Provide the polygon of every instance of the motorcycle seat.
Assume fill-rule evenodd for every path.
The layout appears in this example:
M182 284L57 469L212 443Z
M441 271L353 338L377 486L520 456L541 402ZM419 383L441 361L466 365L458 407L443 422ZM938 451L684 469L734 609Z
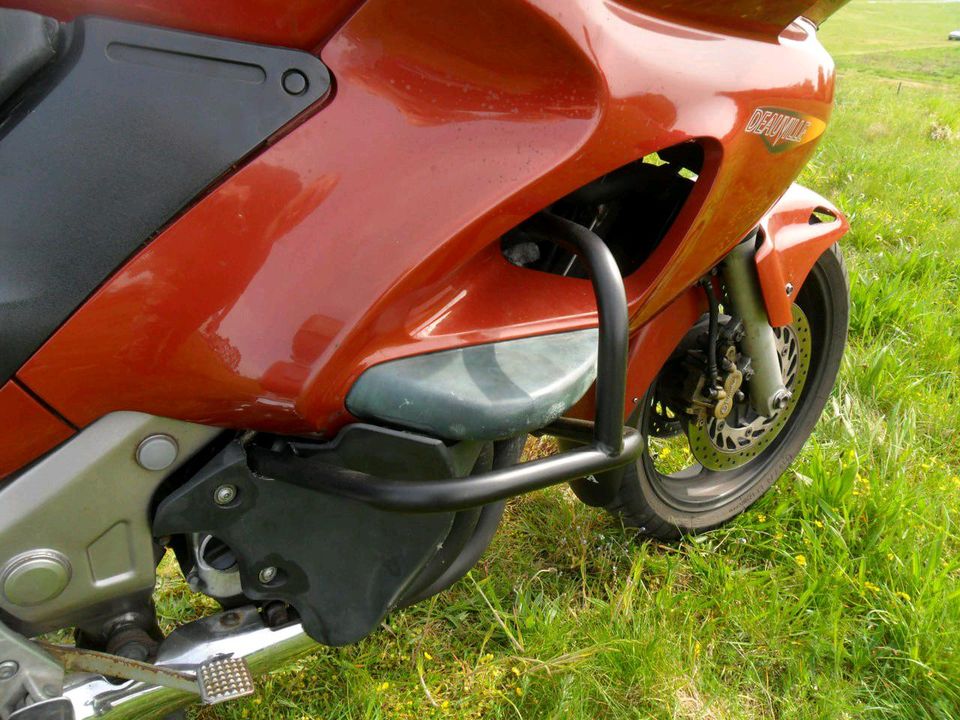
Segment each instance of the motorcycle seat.
M0 9L0 104L4 104L23 83L55 57L60 31L60 24L53 19L23 10Z

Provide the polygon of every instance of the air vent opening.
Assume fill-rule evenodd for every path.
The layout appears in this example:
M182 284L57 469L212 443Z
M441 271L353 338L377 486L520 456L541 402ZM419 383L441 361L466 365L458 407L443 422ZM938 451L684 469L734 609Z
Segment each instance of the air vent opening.
M830 223L835 221L838 219L835 213L823 207L818 207L812 212L808 222L810 225L814 225L822 223Z
M601 237L610 248L624 277L629 276L647 260L667 234L690 195L703 168L704 152L697 142L685 142L659 151L596 179L551 205L548 211L587 227ZM573 254L561 246L527 232L521 224L501 238L501 247L504 257L516 266L557 275L580 278L587 277L585 269Z

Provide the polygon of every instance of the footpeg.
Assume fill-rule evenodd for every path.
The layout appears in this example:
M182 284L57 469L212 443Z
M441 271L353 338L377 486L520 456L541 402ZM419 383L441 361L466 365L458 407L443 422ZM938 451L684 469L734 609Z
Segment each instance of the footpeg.
M220 655L187 669L174 668L151 664L115 656L100 652L40 642L41 647L58 661L69 672L86 672L163 687L200 696L201 701L205 704L216 704L253 694L255 690L253 677L245 659L224 655Z
M224 657L206 662L197 669L197 681L199 685L201 699L204 704L216 704L252 695L255 691L254 680L246 661L242 658Z

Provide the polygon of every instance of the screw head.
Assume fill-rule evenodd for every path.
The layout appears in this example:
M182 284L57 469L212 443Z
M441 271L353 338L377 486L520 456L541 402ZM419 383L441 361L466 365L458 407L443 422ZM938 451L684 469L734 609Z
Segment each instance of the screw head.
M793 284L788 282L785 287L785 291L786 295L790 296L793 294L794 290L795 289Z
M0 680L8 680L14 677L19 671L19 665L16 661L10 660L0 662Z
M303 94L307 89L309 84L305 75L300 70L292 69L285 72L282 78L282 85L285 91L290 94L296 96Z
M215 492L214 498L216 503L222 506L227 505L234 501L237 496L237 490L236 486L229 484L225 484L218 487Z
M260 583L265 585L270 583L277 577L278 571L276 567L272 566L262 568L258 576Z

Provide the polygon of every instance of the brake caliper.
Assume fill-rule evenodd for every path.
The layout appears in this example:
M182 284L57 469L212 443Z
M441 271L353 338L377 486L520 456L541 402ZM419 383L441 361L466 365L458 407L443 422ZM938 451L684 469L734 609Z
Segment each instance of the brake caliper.
M721 420L726 419L734 408L734 402L741 402L745 398L741 390L742 384L751 377L750 359L738 351L736 343L742 333L741 323L736 323L731 327L725 327L721 333L721 345L723 353L720 365L721 372L715 384L711 383L706 372L702 368L702 354L696 350L689 351L689 364L695 366L696 370L687 377L696 378L696 383L691 393L686 396L690 398L689 405L684 409L687 414L693 416L695 425L701 428L711 417Z

